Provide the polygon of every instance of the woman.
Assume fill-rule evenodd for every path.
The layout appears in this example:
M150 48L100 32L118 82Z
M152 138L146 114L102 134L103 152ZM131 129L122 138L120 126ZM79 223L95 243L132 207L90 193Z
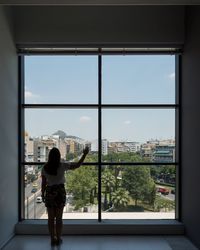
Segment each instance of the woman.
M65 171L75 169L80 167L89 151L89 147L85 147L83 151L83 155L77 163L74 162L66 163L60 161L61 158L59 150L56 148L52 148L49 153L48 162L44 166L41 173L42 179L41 189L42 191L42 198L44 203L47 208L48 216L48 226L51 238L51 245L60 244L62 241L61 237L62 229L62 221L63 209L65 205L66 199L66 193L64 185L65 183Z

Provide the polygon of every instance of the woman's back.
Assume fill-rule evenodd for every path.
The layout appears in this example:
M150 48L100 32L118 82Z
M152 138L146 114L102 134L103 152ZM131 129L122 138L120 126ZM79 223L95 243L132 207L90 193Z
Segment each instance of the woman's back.
M70 166L70 164L66 163L60 163L60 164L57 170L57 174L56 175L48 174L46 170L45 171L46 165L44 165L44 167L42 169L41 175L45 176L46 177L47 185L50 186L62 184L66 183L65 182L65 171L68 170L68 166Z

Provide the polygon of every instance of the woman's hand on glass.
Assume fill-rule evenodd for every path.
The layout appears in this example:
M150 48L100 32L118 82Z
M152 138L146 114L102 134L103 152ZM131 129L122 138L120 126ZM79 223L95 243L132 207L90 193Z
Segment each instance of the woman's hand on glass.
M83 154L86 155L89 153L89 147L87 145L83 150Z

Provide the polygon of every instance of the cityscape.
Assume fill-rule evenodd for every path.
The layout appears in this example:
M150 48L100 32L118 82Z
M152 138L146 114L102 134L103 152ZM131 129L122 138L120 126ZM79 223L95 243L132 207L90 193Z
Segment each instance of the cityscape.
M24 109L25 113L24 156L24 205L25 219L47 219L46 210L41 198L41 168L48 159L48 155L51 148L56 147L61 151L61 161L76 162L81 155L84 147L88 146L90 151L86 158L83 166L73 171L66 171L65 177L66 201L63 218L74 219L97 219L100 211L103 219L175 219L176 170L177 166L175 135L176 116L175 69L175 57L171 55L128 55L102 56L102 68L98 68L98 56L43 56L25 56L25 87L24 96L25 104L33 106ZM148 108L118 109L112 108L102 109L102 125L101 152L97 137L98 132L98 110L91 107L98 104L99 91L98 74L102 74L101 85L102 91L101 104L107 104L132 105L145 104ZM39 110L34 108L34 104L91 104L90 108L72 109L49 108L45 109L41 106ZM150 108L151 104L161 105L165 108ZM164 107L168 104L172 105L173 109Z
M175 139L169 139L162 140L154 139L149 140L144 143L129 141L109 141L103 138L101 144L102 158L102 162L119 162L119 166L102 165L102 213L105 214L105 218L116 218L118 213L126 215L125 218L174 218L175 214L175 186L176 172L175 165L165 165L168 163L175 163ZM76 161L80 156L84 147L88 146L90 150L89 154L86 158L85 162L98 162L98 140L88 141L73 135L68 135L63 131L59 130L51 135L45 135L38 137L33 137L26 131L24 137L24 146L25 162L30 163L24 166L25 202L25 219L43 219L47 218L46 210L41 198L41 193L40 189L41 181L40 174L42 165L31 165L30 162L46 162L48 159L48 154L52 147L57 147L60 151L62 161ZM64 211L64 218L72 218L69 216L79 214L79 218L85 218L92 219L97 217L98 211L98 180L96 166L84 166L83 170L69 171L66 175L67 202ZM138 175L138 181L142 175L145 180L139 184L144 187L145 192L138 190L138 194L131 190L131 186L125 181L132 175ZM134 166L135 172L128 166L120 166L120 162L132 162L159 163L162 165L156 166ZM76 189L73 183L77 183L87 189L83 195L83 188ZM124 200L124 204L120 205L118 200ZM84 178L87 183L81 182ZM142 217L139 212L144 212ZM130 182L135 182L133 178Z
M46 162L48 158L48 154L51 148L56 147L60 150L62 160L67 160L68 153L75 154L79 155L82 151L85 146L88 146L91 154L98 153L98 140L88 141L75 136L67 136L64 131L59 130L52 135L46 135L39 137L34 138L29 136L28 132L25 132L25 162ZM157 140L150 139L144 143L129 141L120 141L110 142L106 139L102 139L102 146L101 150L103 155L107 155L111 153L133 152L139 154L148 162L171 163L175 162L175 139Z

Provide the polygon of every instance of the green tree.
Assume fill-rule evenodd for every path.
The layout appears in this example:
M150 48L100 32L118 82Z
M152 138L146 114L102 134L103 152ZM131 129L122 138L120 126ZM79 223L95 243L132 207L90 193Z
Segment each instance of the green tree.
M158 211L158 212L162 210L164 210L166 212L167 210L171 211L169 210L174 210L175 208L175 201L170 200L157 195L155 200L154 203L154 211Z
M112 198L112 191L114 190L115 182L115 177L112 173L108 168L106 168L103 170L102 177L102 183L104 190L104 209L105 211L108 207L108 203L107 196L109 193L109 204L111 204Z
M95 191L97 187L97 171L95 167L87 166L83 166L73 171L68 171L67 174L67 180L66 187L67 193L71 193L73 196L73 205L75 206L75 210L80 208L94 203L94 195L96 195Z
M115 208L118 209L122 208L127 206L130 200L129 193L126 189L122 188L117 189L114 193L113 191L112 198L112 203Z
M156 198L156 186L154 180L150 177L149 179L148 177L146 188L145 186L143 201L147 202L151 205L154 205L154 202Z
M69 161L74 159L77 158L78 155L75 153L68 153L66 156L66 160Z
M135 201L135 205L139 204L138 203L138 199L143 201L148 198L148 201L152 203L155 198L155 186L154 182L151 177L150 172L150 168L146 166L126 166L122 172L122 187L129 191L130 195Z

